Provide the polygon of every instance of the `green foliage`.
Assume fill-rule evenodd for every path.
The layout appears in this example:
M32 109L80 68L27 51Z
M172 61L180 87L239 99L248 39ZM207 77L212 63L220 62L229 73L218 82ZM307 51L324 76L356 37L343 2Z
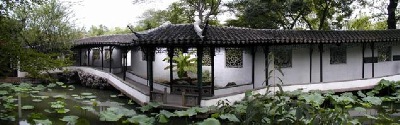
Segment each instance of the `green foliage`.
M197 58L192 58L189 56L193 54L193 52L191 52L185 55L180 51L179 51L177 56L175 56L171 59L173 59L173 66L172 64L173 70L177 72L179 78L188 77L188 72L195 73L197 72ZM169 62L170 58L168 57L164 59L162 60L168 62ZM168 66L163 69L165 70L169 70L170 68L170 66Z
M286 29L293 29L297 27L303 29L307 29L326 30L343 27L344 18L350 17L353 9L350 5L355 1L339 0L334 1L318 0L275 0L271 1L255 0L234 0L225 4L231 11L235 13L238 18L227 21L226 25L231 26L248 27L252 28L275 29L283 28Z
M70 48L72 44L71 41L77 38L81 37L81 30L75 27L70 15L72 14L69 8L69 4L53 0L36 0L34 1L12 2L1 2L1 5L8 5L5 7L1 6L0 25L0 58L0 68L1 70L0 77L4 77L13 70L19 69L22 71L28 72L31 77L43 79L47 80L51 80L49 76L40 72L55 69L68 65L72 62L67 57L71 55Z
M111 111L107 109L106 111L101 111L100 114L100 121L117 121L124 116L122 115L124 114L118 114L113 111Z
M142 112L146 112L152 110L150 109L156 108L160 106L160 104L156 102L149 102L148 104L139 108Z
M219 122L220 121L214 118L209 118L207 119L202 122L198 123L198 125L221 125L221 123Z
M59 120L66 122L67 122L67 125L75 125L76 124L79 117L77 116L72 116L74 115L70 116L65 116Z

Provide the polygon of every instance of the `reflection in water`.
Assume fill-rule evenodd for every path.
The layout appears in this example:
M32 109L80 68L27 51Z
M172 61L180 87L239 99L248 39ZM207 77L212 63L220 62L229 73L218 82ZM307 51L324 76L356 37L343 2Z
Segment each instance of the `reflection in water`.
M125 98L109 97L112 95L117 95L119 92L115 90L102 90L87 88L79 85L75 85L74 89L66 89L58 86L54 88L44 90L37 93L25 94L18 96L18 110L16 120L15 122L10 124L29 125L29 115L32 113L41 113L47 117L54 124L65 124L66 122L59 120L65 116L70 116L72 115L79 116L79 118L83 118L90 122L90 124L102 125L103 124L111 124L108 122L101 122L99 119L99 115L100 111L103 111L110 107L114 107L120 109L131 109L135 110L138 105L134 104L128 104L129 99ZM53 111L51 102L61 101L60 100L65 102L65 106L64 109L70 109L65 113L49 113ZM21 110L21 106L25 106L26 105L30 105L35 107L30 110ZM31 101L38 98L33 97L45 97L47 96L50 98L42 98L42 101ZM82 110L82 107L93 107L94 110ZM116 122L112 124L120 124L123 122ZM85 93L85 95L82 94Z

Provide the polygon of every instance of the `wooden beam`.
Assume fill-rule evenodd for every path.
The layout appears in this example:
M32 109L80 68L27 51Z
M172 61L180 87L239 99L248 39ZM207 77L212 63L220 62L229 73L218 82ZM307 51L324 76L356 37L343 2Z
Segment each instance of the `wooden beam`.
M309 49L309 56L310 62L309 60L310 64L309 71L310 69L309 74L310 75L309 78L310 84L312 81L312 58L313 50L312 46L313 48L312 44L310 44Z
M122 66L123 72L123 79L125 82L126 78L126 70L127 72L126 68L127 64L126 65L127 61L127 50L125 47L123 50L123 62L124 60L123 64L123 68Z
M110 59L109 60L109 72L112 73L112 54L114 46L113 48L113 46L109 46Z
M269 49L269 45L268 45L264 47L264 51L265 63L265 83L267 87L269 84L269 57L268 59L270 51Z
M91 48L88 48L87 51L88 51L87 60L87 66L90 66L90 54Z
M365 70L364 72L365 68L364 70L365 65L364 67L365 63L364 65L365 52L365 48L366 46L364 42L362 45L362 78L365 78L364 74Z
M173 63L174 49L173 47L169 47L168 50L168 57L170 58L169 63L170 69L169 67L170 81L170 91L172 91L173 87L172 88L173 82Z
M255 87L255 58L256 48L254 47L251 48L252 62L252 80L253 90Z
M202 81L203 83L202 78L202 66L203 52L203 48L202 46L198 46L197 49L197 77L198 81L197 79L198 84L197 82L198 88L198 105L202 104L201 103L202 95Z
M82 50L83 49L79 48L79 66L82 66Z
M104 57L103 59L104 54L103 53L104 47L102 45L101 50L101 61L102 65L101 69L103 70L104 66Z
M214 59L215 53L215 47L210 47L210 52L211 68L211 94L214 95L214 91L215 87L214 88L215 84L215 66L214 68L215 63Z
M320 60L320 82L323 82L323 44L319 44L319 48Z
M370 45L372 53L372 77L374 77L374 70L375 58L375 54L374 56L375 50L374 44L373 41Z
M150 92L150 101L154 100L153 99L152 97L153 87L153 70L152 55L154 54L153 49L152 47L147 47L145 51L146 51L147 67L147 76Z

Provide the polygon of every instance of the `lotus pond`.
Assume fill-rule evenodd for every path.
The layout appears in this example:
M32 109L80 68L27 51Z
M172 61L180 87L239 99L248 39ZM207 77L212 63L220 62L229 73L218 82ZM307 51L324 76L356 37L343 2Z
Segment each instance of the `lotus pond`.
M311 124L315 125L326 124L398 124L400 119L399 115L400 109L400 82L381 80L375 88L368 90L340 93L314 91L308 92L302 92L299 90L288 92L283 92L282 90L264 95L250 92L246 92L245 97L242 101L231 104L224 100L219 101L217 106L201 108L197 107L190 108L182 111L170 111L158 109L159 103L149 103L148 105L141 107L133 103L129 99L117 97L118 91L92 89L78 85L69 85L59 82L47 84L34 84L24 83L18 84L0 83L0 124L41 124L45 125L56 124L81 125L100 124L141 124L145 125L156 124L171 124L175 125L184 124L215 125L225 124L236 125L292 124L305 125Z

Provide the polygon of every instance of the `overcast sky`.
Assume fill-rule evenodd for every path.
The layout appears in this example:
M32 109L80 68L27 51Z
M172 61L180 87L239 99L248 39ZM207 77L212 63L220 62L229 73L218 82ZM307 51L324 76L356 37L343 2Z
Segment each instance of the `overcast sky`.
M110 28L115 27L126 27L129 23L134 24L139 20L138 17L141 16L144 11L150 9L165 9L172 3L179 0L158 0L154 2L150 3L140 4L135 5L131 2L134 0L60 0L63 1L72 2L76 4L71 8L75 14L76 22L79 26L83 26L89 29L93 25L98 25L102 24Z

